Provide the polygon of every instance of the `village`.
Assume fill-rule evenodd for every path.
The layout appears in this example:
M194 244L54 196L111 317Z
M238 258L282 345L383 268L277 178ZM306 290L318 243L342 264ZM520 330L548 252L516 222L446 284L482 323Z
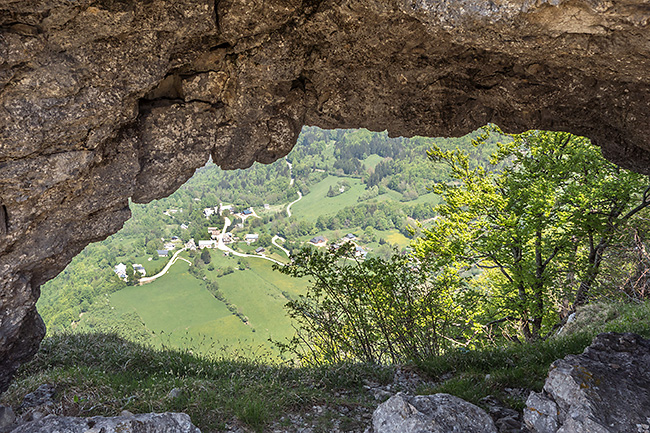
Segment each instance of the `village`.
M163 248L155 251L157 258L167 258L174 252L202 250L206 248L219 250L223 251L224 256L253 257L272 261L281 264L285 264L274 258L268 257L266 246L258 246L248 253L236 251L238 243L242 242L247 246L253 246L260 238L260 233L245 233L242 238L232 231L228 231L229 226L238 232L243 231L247 218L260 218L252 206L239 211L231 204L220 203L216 206L203 208L203 214L208 221L213 215L225 216L225 223L223 227L208 227L207 232L211 238L197 240L190 238L187 242L183 242L178 236L173 236L169 239L161 238ZM354 233L349 233L334 242L329 243L330 248L336 249L345 243L353 243L355 247L355 256L361 259L365 259L368 253L367 249L357 243L359 239ZM142 282L149 282L162 275L168 270L168 265L158 274L152 277L145 278L147 274L145 267L140 263L133 263L130 274ZM322 235L318 235L300 244L320 248L328 247L329 239ZM128 282L129 277L128 266L121 262L114 266L114 271L118 278ZM283 252L287 259L291 259L290 252L277 242L283 243L287 240L276 234L271 240L271 244ZM169 208L162 213L167 216L183 213L183 209L177 209ZM180 230L189 230L189 223L180 223ZM262 206L267 212L270 208L269 203ZM168 264L172 265L176 256L175 253ZM233 225L231 219L241 221ZM147 261L152 261L155 257L149 257Z

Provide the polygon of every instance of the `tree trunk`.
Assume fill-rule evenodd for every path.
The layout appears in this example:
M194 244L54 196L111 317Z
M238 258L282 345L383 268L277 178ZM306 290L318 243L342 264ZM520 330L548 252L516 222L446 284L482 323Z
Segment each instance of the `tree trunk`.
M607 241L603 238L594 248L593 243L590 249L588 270L585 276L581 282L576 295L572 311L575 311L577 307L584 305L588 302L588 298L593 284L597 277L602 260L604 252L607 246Z

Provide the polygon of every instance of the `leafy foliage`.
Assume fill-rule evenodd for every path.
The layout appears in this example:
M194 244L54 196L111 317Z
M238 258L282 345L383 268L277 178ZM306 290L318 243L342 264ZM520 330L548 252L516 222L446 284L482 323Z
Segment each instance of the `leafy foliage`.
M283 348L293 353L309 365L353 360L374 363L397 363L409 360L423 360L441 353L450 345L449 338L460 338L472 328L467 307L471 302L471 294L466 292L456 273L447 271L434 274L421 271L426 264L404 255L394 255L388 260L377 258L361 261L357 258L353 244L345 244L339 248L322 251L306 248L294 256L292 264L284 267L275 266L280 272L296 277L308 277L312 283L306 294L287 304L290 316L296 321L297 334L289 344L279 343Z
M629 224L632 217L650 205L647 177L623 170L602 158L597 148L586 139L565 133L532 131L511 136L512 140L499 144L492 163L504 165L502 169L490 171L483 167L472 165L467 154L459 149L452 151L434 147L428 152L431 161L444 163L449 167L453 182L435 184L433 189L442 196L444 202L435 209L441 216L432 227L423 230L423 236L414 244L419 257L436 256L444 265L467 270L480 269L484 272L472 282L480 286L489 301L485 308L486 317L497 322L516 321L520 334L528 341L539 339L552 330L560 320L557 315L571 311L567 306L561 312L562 300L572 299L574 306L584 303L590 287L595 281L604 252L615 236ZM476 140L477 145L488 137L489 128L484 135Z

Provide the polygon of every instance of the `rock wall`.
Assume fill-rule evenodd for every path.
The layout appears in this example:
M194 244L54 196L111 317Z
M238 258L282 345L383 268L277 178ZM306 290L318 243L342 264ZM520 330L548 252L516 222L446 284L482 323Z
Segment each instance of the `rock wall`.
M211 157L224 168L248 167L255 161L268 163L286 154L293 147L302 124L331 128L364 127L397 135L461 135L492 121L513 132L533 128L570 131L591 137L612 160L639 171L650 172L650 143L645 130L649 123L650 10L643 0L444 0L0 0L0 392L5 390L16 367L34 354L45 330L35 308L40 285L60 272L84 246L116 232L129 217L128 198L141 203L170 194Z
M532 392L527 400L527 407L524 411L524 420L531 433L624 433L631 432L642 433L650 431L650 353L650 340L644 339L638 335L629 333L605 333L597 336L592 343L582 354L568 356L552 363L542 393Z

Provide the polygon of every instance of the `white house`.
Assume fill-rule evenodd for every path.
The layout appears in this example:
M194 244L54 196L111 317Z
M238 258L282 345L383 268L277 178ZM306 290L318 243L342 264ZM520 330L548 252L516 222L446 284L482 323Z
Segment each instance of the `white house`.
M135 271L139 272L141 275L142 276L146 276L146 271L142 264L133 264L132 266L134 270Z
M208 218L215 213L214 208L205 208L203 212L206 218Z
M360 246L356 246L355 249L355 256L357 257L366 258L367 252L364 248Z
M248 243L254 242L258 240L259 238L259 234L246 234L244 240Z
M199 244L198 245L199 249L208 248L216 248L217 246L217 241L215 240L199 240Z
M208 227L208 232L211 236L211 239L217 239L219 234L221 233L221 230L217 227Z
M126 271L127 267L124 263L120 263L114 267L114 271L120 279L122 279L126 281L127 277Z
M225 205L222 203L220 203L219 208L219 214L222 215L223 210L227 210L231 212L232 214L233 209L233 205Z

